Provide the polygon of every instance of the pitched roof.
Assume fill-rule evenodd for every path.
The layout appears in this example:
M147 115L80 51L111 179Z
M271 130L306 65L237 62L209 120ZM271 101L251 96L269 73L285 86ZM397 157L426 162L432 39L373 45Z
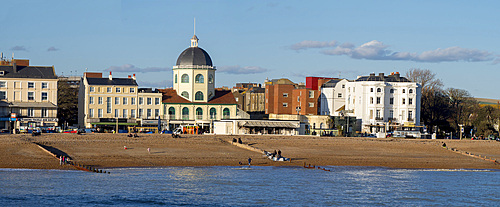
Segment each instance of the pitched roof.
M187 103L212 104L237 104L236 100L235 100L234 96L230 90L215 90L215 95L212 99L207 102L192 102L179 96L175 90L171 88L166 88L168 89L158 89L163 95L162 102L165 103L171 103L180 104Z
M380 73L377 77L375 74L371 74L368 76L363 76L359 77L354 81L376 81L393 82L412 82L407 79L408 78L402 77L401 78L400 74L397 74L386 76L385 77L383 73Z
M86 77L87 81L89 85L123 85L138 86L136 80L129 78L112 78L112 80L111 80L108 78L94 78Z
M18 66L20 65L16 66L17 72L14 72L14 66L0 66L0 71L4 71L4 75L0 77L7 78L27 78L48 79L57 79L57 75L56 77L54 69L52 66Z

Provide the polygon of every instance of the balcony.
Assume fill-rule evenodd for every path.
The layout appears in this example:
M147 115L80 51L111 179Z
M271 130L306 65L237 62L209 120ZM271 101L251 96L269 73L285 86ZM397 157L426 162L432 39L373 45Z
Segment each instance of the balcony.
M168 116L170 120L174 120L175 119L175 115L173 114L171 114Z
M196 115L196 119L198 120L202 120L203 119L203 115Z
M189 115L182 115L182 120L189 120Z
M414 119L412 118L408 118L408 121L414 121Z
M382 121L384 120L383 117L376 117L375 120Z

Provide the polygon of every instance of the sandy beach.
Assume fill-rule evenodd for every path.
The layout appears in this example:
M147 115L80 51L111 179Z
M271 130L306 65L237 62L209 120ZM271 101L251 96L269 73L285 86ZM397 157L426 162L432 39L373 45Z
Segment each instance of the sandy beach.
M385 138L381 139L373 138L352 138L338 137L251 135L240 136L218 135L185 135L181 138L173 139L170 135L148 134L142 134L137 138L128 137L124 134L43 134L36 137L29 135L0 135L0 168L61 169L75 169L69 166L60 166L59 161L38 147L34 142L55 148L67 154L76 163L100 168L123 167L196 166L237 166L241 161L244 165L250 156L253 160L251 164L261 166L301 166L305 163L320 166L378 166L396 168L468 169L500 169L500 164L462 154L465 152L500 161L500 142L477 140L430 140ZM292 158L292 162L275 162L268 159L260 153L235 146L230 143L233 138L241 138L243 144L267 151L281 150L284 157ZM441 147L444 141L449 149ZM460 153L450 150L451 148L458 149Z

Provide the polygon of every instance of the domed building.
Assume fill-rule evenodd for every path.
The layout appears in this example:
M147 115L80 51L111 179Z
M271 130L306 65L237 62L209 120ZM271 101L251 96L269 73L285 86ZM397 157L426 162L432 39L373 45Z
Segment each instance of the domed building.
M175 66L173 66L173 88L164 89L160 90L163 94L164 114L171 128L180 125L195 125L203 128L208 131L213 120L229 119L236 118L237 108L237 104L231 90L220 90L215 88L215 76L216 68L213 64L210 55L203 49L198 46L198 39L195 34L191 39L191 45L180 54L178 58Z

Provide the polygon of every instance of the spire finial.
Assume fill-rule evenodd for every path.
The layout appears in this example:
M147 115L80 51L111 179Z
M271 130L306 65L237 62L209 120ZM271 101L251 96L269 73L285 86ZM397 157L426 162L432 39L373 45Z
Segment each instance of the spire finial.
M194 18L194 35L196 35L196 18Z
M192 38L191 39L191 47L198 47L198 40L199 40L196 35L195 32L196 34L196 20L194 17L194 34Z

